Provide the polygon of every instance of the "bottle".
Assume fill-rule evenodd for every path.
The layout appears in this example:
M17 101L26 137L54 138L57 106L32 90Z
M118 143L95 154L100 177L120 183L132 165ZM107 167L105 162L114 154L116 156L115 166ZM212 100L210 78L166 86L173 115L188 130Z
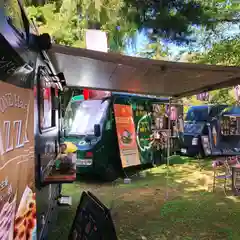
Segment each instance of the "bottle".
M213 126L212 132L214 145L216 146L217 144L217 134L215 126Z

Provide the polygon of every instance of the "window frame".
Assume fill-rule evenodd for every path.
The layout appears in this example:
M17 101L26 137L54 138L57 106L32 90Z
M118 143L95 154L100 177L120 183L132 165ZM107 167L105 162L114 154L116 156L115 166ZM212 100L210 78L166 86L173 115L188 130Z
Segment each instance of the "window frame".
M6 21L7 23L21 39L26 40L27 38L29 27L29 23L24 11L18 0L15 0L18 6L18 10L19 14L18 19L19 20L21 25L22 25L22 29L19 29L11 20L13 19L8 15L6 15ZM6 3L4 3L4 11L6 11L6 9L5 4L9 5L9 1L13 1L11 0L10 0ZM28 29L26 29L27 27Z
M58 127L57 126L56 110L54 106L54 100L56 96L56 93L55 88L53 88L50 84L51 96L51 126L49 127L43 128L41 125L41 115L43 114L43 118L44 116L44 94L42 97L43 92L42 90L43 88L41 80L42 82L43 80L45 84L46 82L44 79L42 80L42 77L44 77L42 73L44 71L46 74L46 70L45 67L41 66L40 66L38 70L37 79L37 87L38 99L37 97L38 103L38 121L39 131L41 134L47 132L54 130ZM43 106L43 110L42 114L41 113L41 109ZM49 77L50 79L50 76Z

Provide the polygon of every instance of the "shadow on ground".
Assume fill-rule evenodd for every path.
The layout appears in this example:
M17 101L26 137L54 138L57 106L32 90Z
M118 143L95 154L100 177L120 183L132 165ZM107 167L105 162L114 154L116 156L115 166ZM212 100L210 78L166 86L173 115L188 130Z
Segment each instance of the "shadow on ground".
M73 206L70 208L61 209L59 213L58 222L58 226L53 233L54 236L49 239L66 239L71 226L80 197L82 191L87 190L92 192L105 204L111 209L118 234L119 240L156 240L160 239L179 240L185 240L189 239L200 240L228 240L240 240L240 209L239 200L235 197L226 197L220 183L219 187L215 193L212 192L212 174L210 162L198 161L191 161L184 164L174 166L167 168L163 166L146 171L146 177L133 177L131 184L125 184L120 180L113 184L93 183L89 184L80 182L64 186L64 192L73 196Z

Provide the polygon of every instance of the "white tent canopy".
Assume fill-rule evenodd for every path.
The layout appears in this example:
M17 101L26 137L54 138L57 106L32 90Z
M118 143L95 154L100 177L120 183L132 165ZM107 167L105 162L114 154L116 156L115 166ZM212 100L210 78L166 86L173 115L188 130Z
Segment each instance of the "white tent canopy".
M215 66L199 64L183 63L155 60L126 56L118 54L101 52L84 49L69 47L58 45L54 45L48 53L55 66L57 71L63 72L68 86L71 87L82 87L124 92L130 92L153 95L179 97L196 94L197 93L236 85L240 83L240 67L231 67Z

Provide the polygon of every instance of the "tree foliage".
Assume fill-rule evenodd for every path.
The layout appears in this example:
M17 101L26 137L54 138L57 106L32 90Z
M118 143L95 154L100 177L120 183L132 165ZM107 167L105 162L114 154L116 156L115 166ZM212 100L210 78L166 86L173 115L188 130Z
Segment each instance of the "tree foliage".
M233 66L239 66L240 64L240 38L238 35L236 38L223 40L217 43L215 43L209 51L200 54L196 54L191 60L192 62L206 64L218 65ZM209 103L216 104L221 104L226 103L230 105L235 104L234 94L232 88L223 88L225 89L216 90L211 92L210 95L211 97ZM191 103L192 99L192 97L190 101Z
M199 63L233 66L240 64L240 40L239 36L234 38L226 38L225 31L233 23L239 23L240 19L240 4L236 1L214 0L216 1L202 0L94 0L26 0L26 9L30 18L33 18L39 27L40 32L48 32L52 36L56 43L72 46L81 47L85 47L85 30L90 28L97 29L101 29L107 32L110 50L117 52L122 52L131 39L134 44L134 38L138 30L145 32L149 39L144 48L140 51L139 56L155 59L164 59L168 54L168 50L164 45L164 40L170 40L176 43L188 43L198 38L205 47L209 44L210 49L206 52L199 54L186 53L178 57L178 61L191 61ZM234 99L231 89L221 89L211 93L210 103L233 103ZM198 100L192 98L193 102Z
M150 40L157 41L159 38L174 41L175 43L192 42L195 38L194 33L198 27L205 30L208 36L219 35L218 26L225 23L239 22L239 16L240 4L234 3L234 1L216 0L212 1L206 0L114 0L77 0L73 1L67 0L25 0L30 15L35 17L41 15L41 17L36 17L41 26L45 25L45 29L50 30L58 42L66 44L83 45L83 30L86 28L103 29L108 33L110 49L116 51L122 51L128 43L127 39L133 40L137 30L143 30L148 35ZM45 15L46 5L50 12L50 7L54 12L53 16L49 16L47 11ZM69 39L72 32L73 39ZM41 19L45 19L43 23ZM61 30L60 26L64 26Z
M44 4L40 4L29 0L26 4L26 11L29 17L34 19L38 26L40 32L47 32L52 36L56 43L72 46L83 47L85 46L85 29L101 29L107 32L110 50L115 51L123 51L127 43L127 38L133 39L136 32L136 26L132 23L128 22L127 19L120 15L119 12L122 7L122 0L77 0L73 1L69 0L54 0L50 1L44 1Z
M167 48L162 44L160 40L158 40L158 41L150 43L146 43L143 49L141 49L137 55L141 57L157 60L165 60L168 56L168 48Z
M195 62L207 64L221 65L230 66L239 66L240 64L240 36L238 36L232 39L227 39L214 44L212 48L208 51L204 53L196 55L194 59Z
M239 13L240 7L239 3L234 3L234 1L214 0L216 1L202 0L148 0L144 1L138 0L125 0L125 15L128 16L129 20L137 23L138 28L147 30L150 39L155 39L160 37L178 42L191 41L191 37L193 32L193 26L198 27L202 26L209 30L214 30L219 23L232 22L239 22Z

